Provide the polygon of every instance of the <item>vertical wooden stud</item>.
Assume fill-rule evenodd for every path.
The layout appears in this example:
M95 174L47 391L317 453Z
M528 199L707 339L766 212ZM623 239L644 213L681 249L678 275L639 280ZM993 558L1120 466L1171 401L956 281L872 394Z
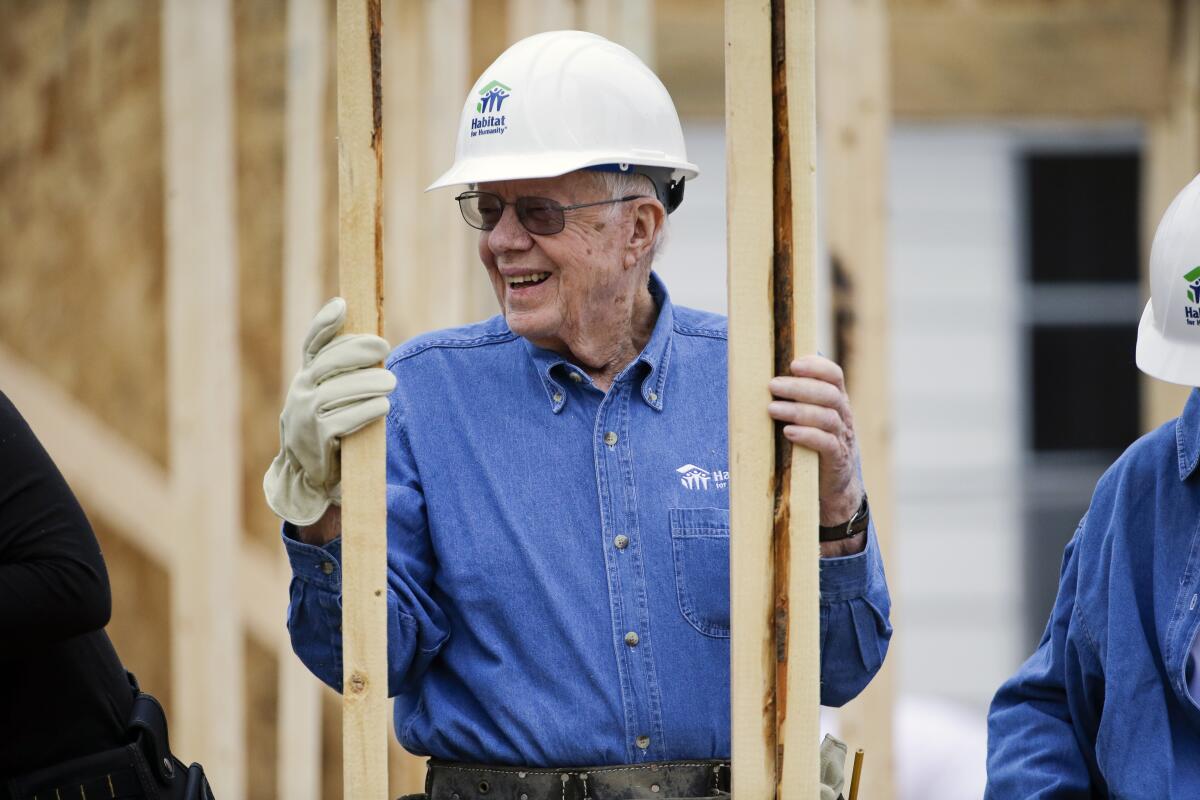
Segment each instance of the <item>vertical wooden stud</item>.
M771 797L806 798L817 796L819 683L818 546L814 539L818 523L816 455L779 439L766 412L769 378L786 370L794 355L816 352L814 287L816 240L814 17L813 2L728 1L726 5L726 107L730 336L729 399L732 527L739 544L731 553L733 747L735 795L747 800Z
M300 366L300 348L310 320L322 302L320 290L322 268L319 260L323 252L325 180L323 139L327 73L328 19L324 0L289 0L287 11L287 70L285 124L285 196L284 200L282 376L288 382ZM292 653L287 635L277 638L279 674L279 710L277 734L277 774L279 796L295 800L319 800L321 781L321 684Z
M312 317L326 298L321 297L322 256L324 247L325 154L327 142L324 138L328 72L327 43L329 21L324 0L289 0L287 11L287 72L285 122L285 189L283 257L283 333L282 374L287 381L301 365L300 348Z
M730 526L739 543L730 553L733 794L745 800L773 798L775 790L775 652L773 628L774 566L772 559L774 432L766 408L770 398L766 383L774 373L774 328L772 324L772 280L774 260L772 185L772 104L770 100L770 3L766 0L743 4L728 0L725 5L725 84L726 190L730 310L730 508Z
M243 653L236 581L241 528L237 333L237 258L234 195L232 24L229 3L220 1L166 0L162 20L163 105L166 200L166 300L170 453L169 467L175 538L170 565L172 638L172 740L181 757L203 763L221 797L244 797Z
M774 797L776 779L773 605L774 568L772 558L774 433L765 409L770 399L768 382L774 373L774 337L772 305L772 279L774 262L772 184L771 21L769 0L727 0L725 7L725 98L727 165L727 226L729 332L729 422L731 531L738 545L731 549L731 716L733 795L744 800L763 800Z
M387 0L384 5L384 56L386 73L405 78L385 82L385 126L403 147L395 148L385 164L385 185L389 200L385 213L385 238L397 246L389 246L384 260L389 284L397 294L397 301L387 304L388 336L397 343L425 331L481 319L497 312L489 281L474 255L474 233L462 220L450 189L424 193L425 188L453 163L458 122L464 98L470 86L469 4L463 0Z
M579 17L578 24L580 29L599 34L630 49L650 67L654 67L655 9L652 0L581 0L578 11Z
M830 3L818 5L818 117L824 134L821 138L825 232L833 272L836 356L843 367L855 414L856 433L863 460L864 480L870 494L872 515L885 560L891 554L892 484L891 475L886 243L886 157L889 120L888 43L886 0L863 0L852 3ZM861 746L871 756L862 793L873 800L889 800L894 796L892 731L895 652L861 695L838 712L840 735L854 749Z
M395 147L384 164L384 190L388 200L384 208L385 264L386 284L394 295L385 306L386 334L390 342L397 344L431 327L430 308L427 299L432 280L431 270L420 268L428 262L424 250L421 189L420 180L424 169L423 144L427 130L426 113L410 113L423 104L425 87L422 52L424 0L386 0L383 4L383 59L386 72L404 79L384 81L384 123L391 139L404 145Z
M772 0L772 48L775 155L774 167L775 243L774 308L776 374L786 374L794 356L816 353L816 253L818 240L816 174L815 0ZM819 459L813 451L792 446L776 432L775 611L777 638L786 625L786 641L776 640L777 660L777 798L818 798L820 684L819 597L819 546L815 539L819 524L817 485Z
M384 427L380 419L342 441L343 708L344 790L346 798L379 800L387 797L387 761L388 709L387 698L385 450ZM339 184L339 285L348 307L345 331L382 334L382 177L383 143L381 80L381 12L378 0L339 0L337 8L337 53Z
M426 132L423 145L424 158L416 194L420 204L427 261L414 267L427 273L429 291L425 304L436 311L430 327L442 327L470 322L497 313L496 302L484 269L474 254L477 234L464 223L451 188L424 194L425 188L453 163L460 116L465 98L476 76L470 75L469 31L470 9L468 0L423 0L424 24L420 32L423 42L421 52L425 92L423 103Z
M508 12L508 35L510 44L538 32L576 28L576 5L574 0L507 0Z

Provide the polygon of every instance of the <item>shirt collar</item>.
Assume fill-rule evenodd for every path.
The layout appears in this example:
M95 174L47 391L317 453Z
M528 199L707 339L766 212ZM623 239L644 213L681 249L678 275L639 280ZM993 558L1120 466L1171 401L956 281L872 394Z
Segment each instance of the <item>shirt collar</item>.
M640 395L647 405L658 411L663 409L665 382L670 355L673 326L673 309L666 287L659 276L652 271L648 288L658 308L658 316L650 338L636 360L624 368L614 381L614 385L637 375L646 366L645 373L639 384ZM541 380L554 413L560 412L565 405L568 394L563 381L574 381L572 374L578 375L580 383L590 383L590 378L585 371L555 352L538 347L528 340L523 338L527 350Z
M1200 463L1200 389L1193 389L1189 396L1183 412L1176 423L1176 433L1180 479L1185 480L1195 471Z

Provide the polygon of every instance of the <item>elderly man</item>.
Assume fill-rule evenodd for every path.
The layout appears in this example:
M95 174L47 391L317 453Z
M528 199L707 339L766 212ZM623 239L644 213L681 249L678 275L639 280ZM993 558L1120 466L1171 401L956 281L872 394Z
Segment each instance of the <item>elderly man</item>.
M1057 600L1037 651L996 694L989 716L987 798L1200 798L1200 391L1193 390L1181 416L1135 442L1100 479L1088 510L1066 550ZM1200 386L1200 179L1198 175L1169 206L1154 237L1151 255L1151 297L1139 326L1136 359L1140 370L1159 379L1192 387Z
M498 792L506 797L693 797L727 790L729 746L729 555L726 319L674 305L650 264L687 179L694 176L672 102L655 75L626 50L590 33L557 32L530 37L509 49L480 77L464 108L455 165L435 186L467 185L457 197L465 222L479 230L478 251L503 313L485 322L420 336L394 350L380 369L388 345L373 336L338 336L345 306L335 299L316 318L281 418L282 450L264 480L270 506L285 519L284 540L294 572L288 623L296 652L315 674L337 689L341 682L337 441L342 435L386 414L387 456L390 694L395 696L395 732L407 750L433 756L428 789L436 800ZM770 412L791 440L820 452L822 701L837 706L856 696L880 666L887 648L889 599L858 468L851 414L839 367L810 355L772 382Z

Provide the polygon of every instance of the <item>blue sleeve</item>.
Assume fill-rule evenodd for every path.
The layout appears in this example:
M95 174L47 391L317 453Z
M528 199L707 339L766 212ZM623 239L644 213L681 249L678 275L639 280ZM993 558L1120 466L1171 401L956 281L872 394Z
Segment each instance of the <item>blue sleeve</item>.
M388 415L387 480L387 608L389 697L408 689L421 677L450 636L449 622L434 596L433 579L437 566L430 539L424 498L415 464L396 411L398 405L393 399L393 412ZM320 547L297 541L292 525L285 523L283 538L293 572L287 623L294 652L316 676L339 692L342 685L341 591L340 538Z
M1047 626L1037 650L997 692L988 715L987 798L997 800L1020 797L1066 800L1108 796L1095 766L1094 751L1094 733L1103 699L1103 681L1094 643L1075 602L1079 567L1079 542L1081 534L1078 530L1065 552L1058 594Z
M890 599L874 526L872 521L867 532L868 540L863 551L851 556L820 559L821 705L840 707L858 695L882 666L892 632L890 621Z

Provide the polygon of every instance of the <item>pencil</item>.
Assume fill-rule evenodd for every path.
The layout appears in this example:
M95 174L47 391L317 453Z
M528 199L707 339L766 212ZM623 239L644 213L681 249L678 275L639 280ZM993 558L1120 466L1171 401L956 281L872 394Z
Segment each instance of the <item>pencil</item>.
M857 800L864 753L864 749L860 748L855 753L848 800Z

